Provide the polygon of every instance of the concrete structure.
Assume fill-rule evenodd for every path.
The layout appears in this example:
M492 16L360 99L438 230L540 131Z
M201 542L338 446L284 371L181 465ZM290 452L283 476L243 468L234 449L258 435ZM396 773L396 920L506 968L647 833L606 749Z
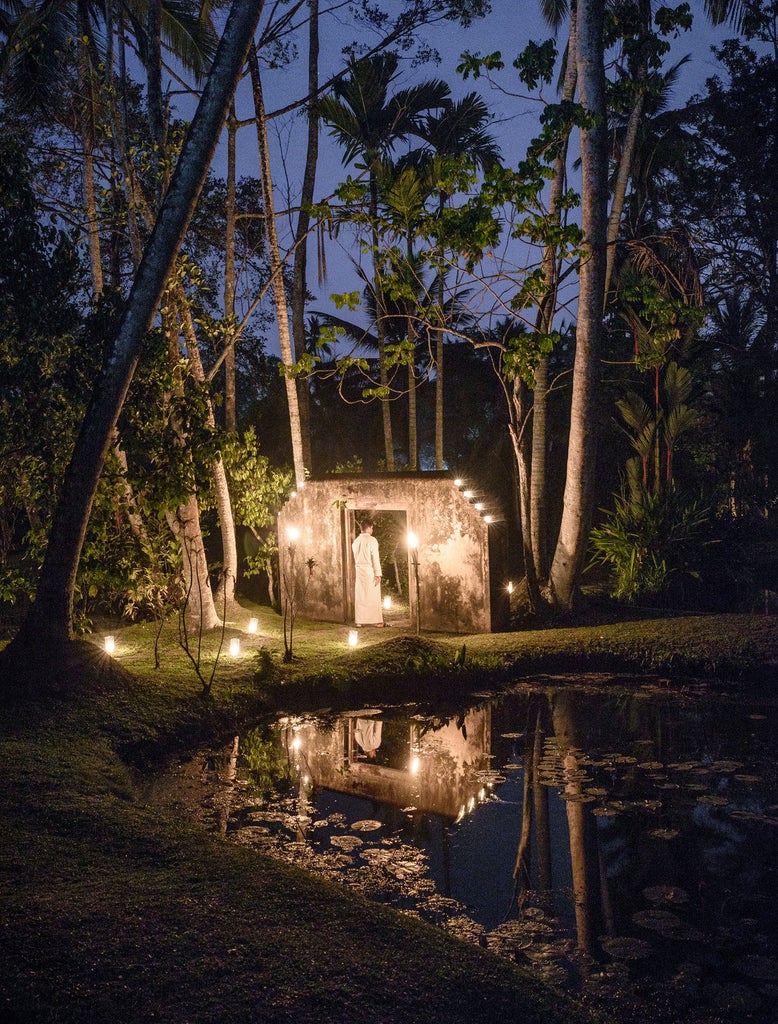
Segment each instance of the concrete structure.
M476 510L476 496L468 495L447 474L427 473L361 477L337 477L309 482L287 501L278 518L279 556L282 598L294 590L297 614L314 620L353 623L354 571L351 544L358 530L357 514L388 515L402 534L402 544L397 543L395 557L405 559L403 578L407 579L410 610L408 626L426 631L487 632L504 626L508 610L504 588L505 550L504 533L499 523L489 524L483 516L495 509ZM418 537L418 547L410 552L404 539L409 531ZM377 532L383 563L389 555L384 538ZM296 540L289 540L289 528L300 532ZM312 558L316 562L311 573L308 564Z

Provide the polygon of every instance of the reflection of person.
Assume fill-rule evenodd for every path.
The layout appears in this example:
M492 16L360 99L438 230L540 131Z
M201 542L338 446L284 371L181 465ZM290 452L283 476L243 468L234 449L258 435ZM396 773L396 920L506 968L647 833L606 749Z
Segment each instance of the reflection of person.
M384 627L380 587L382 574L377 540L373 537L373 521L366 519L360 523L361 533L355 539L352 546L355 563L355 623L359 626L365 624Z
M375 759L377 751L381 743L382 735L382 721L374 719L360 719L355 722L354 738L357 743L365 753L368 758Z

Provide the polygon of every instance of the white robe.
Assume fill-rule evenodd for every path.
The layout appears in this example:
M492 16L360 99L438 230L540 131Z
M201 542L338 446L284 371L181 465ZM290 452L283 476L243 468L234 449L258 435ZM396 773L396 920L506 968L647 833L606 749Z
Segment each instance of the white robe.
M353 542L352 547L355 563L355 622L359 625L376 625L383 622L380 580L377 585L374 578L382 575L377 541L370 533L361 533Z

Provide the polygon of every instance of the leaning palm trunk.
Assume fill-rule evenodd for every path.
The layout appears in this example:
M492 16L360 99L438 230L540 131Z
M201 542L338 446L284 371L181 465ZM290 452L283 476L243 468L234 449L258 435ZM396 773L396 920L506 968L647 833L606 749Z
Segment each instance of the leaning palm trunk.
M290 423L295 480L299 488L305 481L302 435L296 381L291 374L294 361L283 275L283 268L276 226L266 117L256 48L252 43L249 54L249 66L251 77L256 119L264 211L264 218L271 272L272 286L282 361L285 368L285 383Z
M11 658L17 649L20 664L31 650L40 649L44 640L54 644L73 639L72 618L76 574L94 497L109 445L141 352L143 341L151 324L204 181L262 6L262 0L234 0L204 91L182 149L171 184L149 239L105 366L95 390L62 484L35 600L14 643L7 649Z
M581 132L582 174L582 226L583 236L567 468L561 525L550 574L551 599L559 607L570 610L575 596L585 553L594 501L595 466L598 436L598 394L605 268L605 249L607 221L607 132L605 106L603 52L603 9L600 0L580 0L578 7L578 33L577 60L580 101L591 120Z

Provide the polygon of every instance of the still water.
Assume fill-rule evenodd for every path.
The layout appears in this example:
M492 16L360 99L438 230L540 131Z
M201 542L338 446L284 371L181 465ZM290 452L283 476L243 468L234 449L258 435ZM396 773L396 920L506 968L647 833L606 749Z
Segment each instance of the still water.
M416 708L357 708L347 713L286 717L235 738L228 748L189 765L208 785L205 814L210 825L237 842L291 861L519 962L592 1007L644 1022L778 1022L778 702L771 698L736 699L704 689L612 688L548 679L498 695L480 694L451 717Z

